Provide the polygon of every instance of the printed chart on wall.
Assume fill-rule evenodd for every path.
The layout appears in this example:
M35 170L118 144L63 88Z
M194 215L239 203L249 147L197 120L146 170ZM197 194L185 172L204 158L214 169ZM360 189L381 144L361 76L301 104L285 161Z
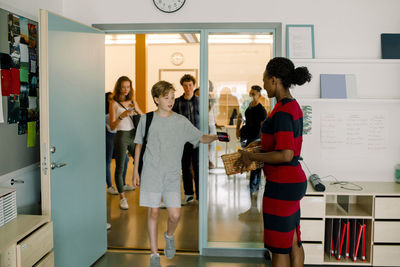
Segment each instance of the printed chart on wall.
M393 169L396 163L400 158L400 121L397 116L400 112L400 101L394 100L352 100L298 100L303 109L303 114L312 111L311 119L308 113L304 118L304 131L303 156L308 164L327 172L319 175L328 175L336 172L345 175L357 175L353 179L364 180L377 180L373 175L380 175L380 179L393 180ZM312 130L311 135L309 129L312 124Z
M38 71L37 36L37 23L29 20L26 18L9 12L7 18L8 29L7 36L1 36L4 40L8 39L9 51L0 53L1 71L1 95L7 97L8 114L7 118L3 118L3 114L0 114L0 122L5 122L18 125L18 130L16 134L21 135L27 134L27 143L28 147L32 147L36 145L36 135L39 128L38 91L38 79L39 75Z

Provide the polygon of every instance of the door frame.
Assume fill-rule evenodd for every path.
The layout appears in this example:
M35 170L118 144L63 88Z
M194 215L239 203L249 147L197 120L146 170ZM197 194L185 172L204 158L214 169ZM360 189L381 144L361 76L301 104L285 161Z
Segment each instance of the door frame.
M93 24L92 26L101 30L108 34L141 34L164 33L200 33L200 84L208 84L208 35L212 33L237 33L264 32L268 31L273 32L274 43L273 50L273 56L281 56L283 51L282 46L282 23L158 23L140 24L131 23L129 24ZM199 184L200 190L199 213L199 244L198 244L200 255L211 256L261 257L264 253L264 249L256 248L239 248L219 247L210 247L208 241L208 204L207 206L208 179L200 179ZM200 90L200 130L204 133L208 133L208 90ZM199 177L208 177L208 145L200 145L199 166Z

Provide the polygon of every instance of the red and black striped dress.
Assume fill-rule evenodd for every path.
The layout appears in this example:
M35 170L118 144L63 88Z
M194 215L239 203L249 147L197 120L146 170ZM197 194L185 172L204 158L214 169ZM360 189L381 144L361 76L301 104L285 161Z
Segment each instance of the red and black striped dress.
M301 246L300 229L300 201L303 197L306 191L307 183L306 176L301 167L299 160L302 145L303 119L302 111L296 100L285 98L277 103L265 122L263 123L262 130L261 143L263 152L267 152L281 150L294 150L294 155L293 159L290 163L272 164L264 164L264 170L266 182L263 200L264 238L265 247L269 249L272 253L287 254L291 252L293 236L297 228L297 235L298 245Z

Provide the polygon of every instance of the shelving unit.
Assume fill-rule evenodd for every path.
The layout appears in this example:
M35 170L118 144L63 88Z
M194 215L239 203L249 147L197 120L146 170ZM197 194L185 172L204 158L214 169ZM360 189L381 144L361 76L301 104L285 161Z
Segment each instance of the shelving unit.
M30 266L45 267L54 267L53 238L53 226L49 217L42 215L18 215L17 218L0 228L0 267L26 267Z
M400 266L400 260L397 258L400 253L400 184L392 182L354 182L358 185L362 187L362 191L357 191L347 190L336 184L332 185L326 183L326 192L316 192L309 183L306 195L301 202L301 229L303 245L305 252L305 264L331 265L376 266ZM366 226L365 242L366 246L366 257L365 261L359 260L355 262L351 259L347 259L342 257L340 261L337 258L326 253L324 249L326 241L327 221L337 219L364 219Z

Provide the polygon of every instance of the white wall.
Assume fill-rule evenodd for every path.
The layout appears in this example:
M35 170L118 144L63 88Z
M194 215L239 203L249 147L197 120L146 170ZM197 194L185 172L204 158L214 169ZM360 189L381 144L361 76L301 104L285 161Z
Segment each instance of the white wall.
M37 18L38 9L43 8L87 24L104 23L163 23L208 22L280 22L284 24L314 24L315 28L316 58L362 58L367 59L380 58L380 33L387 33L400 32L400 17L397 12L400 8L400 0L334 0L329 1L311 0L282 0L278 1L266 0L251 0L243 1L217 0L187 1L182 9L175 13L169 14L163 13L155 8L152 1L142 1L122 0L118 1L94 0L0 0L0 7L15 12L33 19Z
M154 23L217 22L281 22L285 24L314 24L315 28L316 58L380 58L380 33L400 32L400 17L398 13L400 9L400 0L333 0L329 1L313 0L282 0L278 1L262 0L233 1L229 0L204 0L198 1L188 0L182 9L172 14L164 14L155 8L152 1L143 1L121 0L117 2L102 0L64 0L63 11L66 16L88 24L103 23Z
M262 73L265 67L265 63L272 57L272 46L259 44L245 44L229 45L213 44L209 46L209 79L213 81L216 91L219 84L228 84L238 82L243 82L246 89L255 84L262 85ZM199 76L200 52L199 44L193 44L177 45L167 44L159 45L153 44L147 46L147 88L145 88L147 95L147 104L148 110L154 110L156 107L151 96L151 86L160 80L160 70L177 71L161 78L166 79L174 84L176 91L175 96L178 97L184 93L179 81L182 75L186 73L192 73L187 69L196 69ZM135 77L135 49L134 45L106 45L105 56L106 64L105 91L112 91L117 78L122 75L126 75L134 81ZM177 66L171 62L171 57L176 52L181 52L184 58L182 65Z
M19 15L24 16L35 21L38 21L38 15L39 9L43 9L51 11L62 15L62 8L63 0L0 0L0 7L11 12L17 13Z
M116 81L120 76L128 76L132 81L135 87L135 45L106 45L105 48L105 92L112 92Z
M149 111L154 110L156 107L153 101L151 94L151 86L160 80L159 71L161 69L173 69L177 70L184 69L195 69L199 70L200 60L200 48L199 44L171 45L155 45L148 45L147 50L147 106ZM183 62L180 66L175 66L171 61L171 57L174 52L179 52L183 54L184 58ZM179 83L179 80L170 81L169 82L173 83L176 89L175 96L178 97L183 94L183 89ZM178 71L175 76L168 75L171 77L180 76L180 71ZM183 71L182 70L182 75L188 72Z

